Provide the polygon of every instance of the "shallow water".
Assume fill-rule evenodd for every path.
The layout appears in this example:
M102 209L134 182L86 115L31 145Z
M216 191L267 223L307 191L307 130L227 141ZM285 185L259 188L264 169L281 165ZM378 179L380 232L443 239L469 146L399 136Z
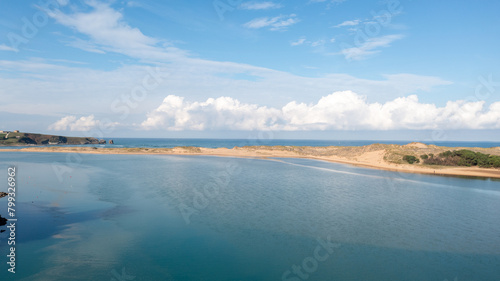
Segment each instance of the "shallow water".
M0 182L7 182L6 170L9 165L15 164L18 169L16 248L17 254L16 275L8 273L6 265L0 272L1 280L133 280L188 280L463 280L500 280L500 181L388 172L306 159L281 159L265 160L194 156L92 155L37 153L1 153L0 165ZM7 250L5 231L0 246L0 262L5 265ZM0 200L0 214L6 216L6 197Z

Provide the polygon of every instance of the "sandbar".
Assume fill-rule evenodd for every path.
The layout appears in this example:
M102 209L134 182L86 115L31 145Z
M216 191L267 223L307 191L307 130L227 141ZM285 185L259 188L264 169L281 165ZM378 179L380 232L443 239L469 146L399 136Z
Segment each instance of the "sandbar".
M444 151L466 149L487 154L500 156L500 147L484 148L456 147L443 147L418 143L411 143L406 145L384 144L375 144L364 146L330 146L322 147L300 146L249 146L229 148L178 147L172 148L126 148L55 146L37 146L25 148L0 149L0 152L37 152L99 154L136 154L159 155L198 155L230 157L257 158L261 159L280 158L304 158L313 159L377 169L408 173L416 173L446 176L458 176L492 178L500 178L500 169L494 168L489 168L454 166L443 166L420 164L408 164L402 160L403 155L419 155L432 153L436 155Z

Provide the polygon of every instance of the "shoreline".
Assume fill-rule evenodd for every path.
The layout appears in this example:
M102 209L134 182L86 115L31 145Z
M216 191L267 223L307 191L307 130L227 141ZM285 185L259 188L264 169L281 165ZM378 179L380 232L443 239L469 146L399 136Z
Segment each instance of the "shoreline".
M357 147L308 147L286 146L255 146L227 148L176 147L172 148L106 148L84 147L37 147L5 149L0 149L0 153L5 152L72 153L90 154L129 155L190 155L264 159L271 158L301 158L319 160L367 168L397 172L426 174L442 176L474 177L483 178L500 178L500 169L490 168L455 166L433 166L418 164L395 163L388 160L405 153L417 154L427 152L436 153L440 151L464 149L460 147L454 148L440 147L418 143L412 143L407 145L391 145L379 144ZM467 148L473 150L488 153L494 155L500 155L500 148Z

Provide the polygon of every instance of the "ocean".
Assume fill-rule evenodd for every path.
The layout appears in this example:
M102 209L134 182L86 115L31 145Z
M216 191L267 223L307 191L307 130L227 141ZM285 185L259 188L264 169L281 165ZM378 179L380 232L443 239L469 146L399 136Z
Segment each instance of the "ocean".
M198 156L152 155L112 155L2 152L0 156L0 182L3 189L7 189L7 168L16 166L16 266L16 274L8 273L7 256L10 251L7 240L11 235L8 230L0 234L0 280L272 280L449 280L500 280L500 181L488 179L445 177L376 170L314 160L273 158L269 160ZM130 146L144 144L161 147L178 146L174 140L145 141L116 138L117 145ZM238 140L192 140L181 145L229 147L242 143ZM270 141L274 144L293 145L324 145L323 141ZM7 197L0 199L0 215L7 217Z
M228 148L247 146L254 146L259 145L274 146L278 145L289 146L363 146L377 143L390 144L397 144L402 145L410 143L412 141L389 141L361 140L299 140L277 139L273 139L266 135L258 135L254 138L242 139L179 139L157 138L120 138L114 139L115 146L122 147L145 147L158 148L163 147L170 148L178 146L189 146L213 148L223 147ZM440 146L459 147L500 147L500 142L471 142L449 141L427 143ZM108 145L108 147L113 147L113 145Z
M262 145L273 146L277 145L290 146L363 146L377 143L390 144L394 144L405 145L413 141L401 141L387 140L383 141L377 140L304 140L274 139L271 135L261 134L257 134L246 139L207 139L185 138L112 138L115 144L97 145L84 145L87 146L112 147L119 147L132 148L136 147L159 148L171 148L179 146L190 146L212 148L217 148L221 147L228 148L247 146L255 146ZM500 142L476 142L460 141L438 141L426 142L423 143L441 146L454 147L482 147L486 148L493 147L500 147ZM0 149L4 148L13 148L11 147L0 147Z

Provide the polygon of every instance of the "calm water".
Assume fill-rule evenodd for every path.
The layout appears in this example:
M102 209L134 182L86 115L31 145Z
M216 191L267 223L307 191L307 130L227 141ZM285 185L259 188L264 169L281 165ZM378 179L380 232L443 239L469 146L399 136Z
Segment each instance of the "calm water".
M272 161L196 156L88 155L38 153L0 153L0 181L5 187L7 166L14 164L18 167L16 248L17 266L15 275L6 272L7 232L0 233L0 280L304 280L500 280L500 181L394 173L304 159L276 159ZM0 214L6 216L6 197L0 200Z

